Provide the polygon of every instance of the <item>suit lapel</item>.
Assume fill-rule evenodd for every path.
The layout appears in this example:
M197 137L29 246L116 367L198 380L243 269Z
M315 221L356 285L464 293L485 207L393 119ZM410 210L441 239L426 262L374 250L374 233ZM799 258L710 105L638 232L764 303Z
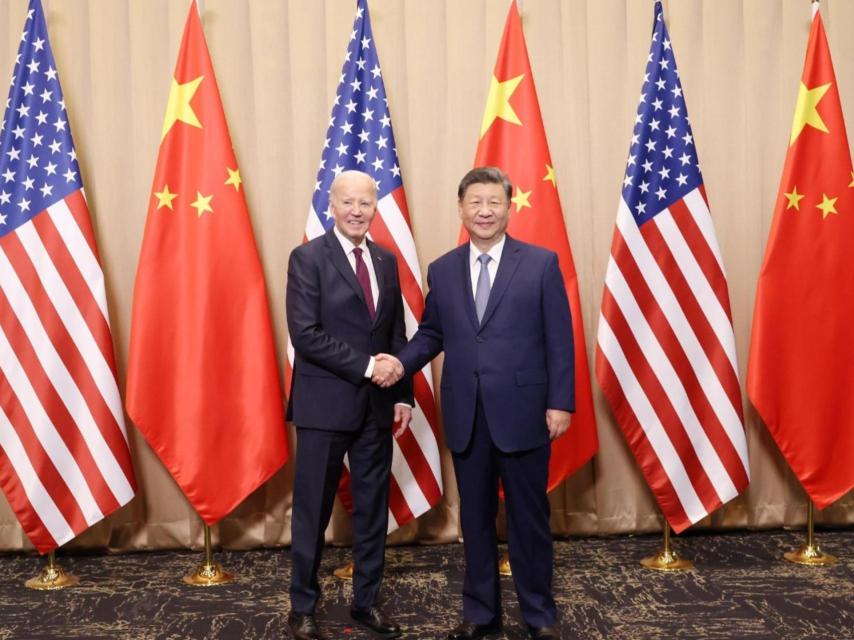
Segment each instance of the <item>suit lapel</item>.
M486 325L491 317L494 313L515 273L520 261L519 252L521 247L511 238L506 235L505 245L502 253L493 285L491 289L488 302L480 325L481 329Z
M470 254L470 242L457 249L457 254L460 260L461 272L461 280L463 305L475 331L479 328L472 290L471 279Z
M378 322L382 310L387 301L384 292L385 284L390 275L387 271L391 264L381 256L376 244L368 239L367 242L370 255L377 281L377 300L374 317L374 325Z
M326 245L330 255L330 261L340 273L344 279L360 299L366 315L369 318L368 308L360 284L356 278L355 273L337 237L334 236L334 232L331 230L326 233L325 238Z

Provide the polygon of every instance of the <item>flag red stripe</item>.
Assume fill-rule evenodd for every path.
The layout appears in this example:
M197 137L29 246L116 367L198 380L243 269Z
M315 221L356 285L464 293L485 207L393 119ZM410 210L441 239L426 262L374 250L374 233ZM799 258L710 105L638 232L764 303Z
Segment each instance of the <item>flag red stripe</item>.
M11 344L15 345L15 353L42 406L79 466L102 513L108 513L118 508L119 504L102 475L74 419L49 378L37 356L35 350L22 325L14 313L6 313L0 323ZM76 348L40 284L29 260L14 233L5 238L4 248L9 259L15 267L33 305L60 358L73 378L90 409L100 403L105 416L100 416L93 411L96 421L100 418L114 422ZM5 292L0 291L0 306L11 309Z
M432 431L434 437L438 443L440 436L440 430L438 426L438 414L432 391L423 372L419 371L413 375L412 380L414 395L419 407L422 411Z
M596 354L596 373L603 391L614 414L631 448L641 470L662 511L675 532L679 533L690 526L691 522L681 504L674 488L658 459L629 403L622 392L620 384L602 350L597 345Z
M2 405L20 440L31 464L43 485L70 527L76 532L81 532L88 527L85 517L76 499L68 486L61 476L53 461L44 449L35 432L31 423L18 399L14 394L6 376L0 371L0 394L2 394ZM7 492L11 490L20 491L23 506L32 508L22 486L14 474L15 484L8 485L4 484L4 488ZM43 528L46 535L50 536L46 529L34 510L33 515L39 526L30 530L25 529L28 535ZM15 512L20 514L28 512L23 510ZM14 475L10 462L9 469Z
M401 289L404 299L415 317L416 321L420 321L424 308L423 294L420 287L420 283L416 280L411 270L384 221L381 214L375 216L371 225L371 235L375 242L390 251L396 256Z
M409 506L405 496L393 474L389 475L389 508L399 526L400 526L414 519L414 515ZM436 504L432 501L431 504Z
M607 288L603 293L603 314L615 335L619 337L620 346L639 383L656 414L676 452L707 512L720 506L721 501L710 480L685 430L685 426L680 419L664 390L661 381L656 375L644 355L616 301ZM638 442L630 440L630 444L638 457ZM646 439L645 433L641 430L633 436Z
M411 429L406 429L397 439L397 443L415 479L430 505L436 504L441 498L442 492L422 449Z
M15 472L10 460L0 446L0 483L11 508L15 513L23 530L37 549L42 552L52 549L58 546L57 542L50 534L30 502L24 490L20 479ZM0 372L0 379L4 380L2 386L6 386L6 381Z
M82 190L77 190L65 197L64 200L96 259L100 264L100 259L91 222L89 209Z
M741 393L737 376L725 351L678 265L675 261L666 242L655 223L643 225L641 233L685 316L734 408L741 407ZM667 336L668 354L671 360L680 355L684 357L684 352L675 335L671 330ZM686 376L690 375L691 383L690 396L703 393L689 363L685 357ZM645 313L655 321L656 327L671 327L661 313ZM639 304L642 309L658 308L651 295ZM643 280L643 275L635 271L635 277L629 282L633 290L638 279ZM684 384L690 379L680 374Z
M50 255L60 277L74 300L111 371L115 374L114 354L109 325L90 289L50 216L44 213L33 218L32 222L47 251Z
M622 247L614 249L614 258L634 295L650 326L684 388L692 408L701 426L727 471L735 486L745 486L748 480L744 467L732 441L720 421L672 327L667 321L637 265L626 248ZM677 266L672 261L672 256L657 230L647 232L644 236L657 260L710 361L715 372L740 418L740 395L737 378L724 352ZM614 329L616 335L623 337L622 333ZM644 228L654 226L648 223ZM640 352L638 358L645 358ZM656 374L650 370L650 376Z
M707 242L696 222L694 217L683 200L679 200L669 206L672 218L682 234L691 250L699 266L731 322L731 313L727 281L716 256Z

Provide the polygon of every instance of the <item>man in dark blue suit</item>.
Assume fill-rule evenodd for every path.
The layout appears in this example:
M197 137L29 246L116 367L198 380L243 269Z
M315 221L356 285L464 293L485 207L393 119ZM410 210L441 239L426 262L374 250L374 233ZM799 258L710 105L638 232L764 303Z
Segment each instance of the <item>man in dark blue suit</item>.
M287 622L296 640L322 639L313 614L320 595L317 575L324 538L340 476L344 455L348 453L353 497L353 597L351 617L384 638L399 637L401 629L376 607L383 573L385 542L387 532L389 477L392 455L392 423L399 421L404 429L409 423L413 401L410 387L404 382L390 385L391 364L376 360L373 354L398 351L406 342L403 308L395 255L365 238L378 204L373 178L356 170L341 173L331 184L330 207L336 225L327 233L293 250L289 259L286 304L288 327L295 353L289 415L297 427L296 462L292 516L292 550L291 611Z
M520 609L533 639L557 639L555 628L556 610L551 590L553 556L547 486L550 441L567 431L574 406L574 355L570 310L557 258L553 252L515 240L506 234L512 185L499 169L488 167L471 170L461 181L458 192L458 211L471 241L437 259L428 269L429 294L419 331L398 355L399 362L381 355L411 375L444 350L445 357L441 381L441 400L447 447L451 450L461 499L461 519L466 566L463 590L463 622L448 634L450 640L480 638L500 631L502 623L495 523L499 477L505 492L509 551Z

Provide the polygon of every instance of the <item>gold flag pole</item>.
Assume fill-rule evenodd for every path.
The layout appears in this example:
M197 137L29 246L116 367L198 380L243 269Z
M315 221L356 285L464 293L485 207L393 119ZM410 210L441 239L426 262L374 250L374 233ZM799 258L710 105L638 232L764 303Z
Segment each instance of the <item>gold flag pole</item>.
M835 556L823 552L814 540L814 506L812 500L808 498L807 523L807 537L806 544L802 546L796 551L792 551L784 553L784 557L787 561L798 564L814 566L828 566L834 564L837 560Z
M499 560L499 574L503 576L512 576L512 570L509 556L509 552L504 552Z
M692 569L694 565L692 561L679 557L677 553L672 549L670 539L670 527L665 517L663 531L663 545L660 551L656 555L642 559L639 564L647 568L662 571L675 571Z
M48 555L48 564L37 576L26 581L25 585L27 588L39 590L56 590L76 586L79 582L78 578L72 574L66 572L55 562L55 551L51 550Z
M204 529L205 556L203 564L200 564L193 573L188 574L183 577L183 582L188 585L195 586L214 586L226 584L233 581L233 575L223 570L220 564L213 562L212 553L211 533L209 525L205 524Z

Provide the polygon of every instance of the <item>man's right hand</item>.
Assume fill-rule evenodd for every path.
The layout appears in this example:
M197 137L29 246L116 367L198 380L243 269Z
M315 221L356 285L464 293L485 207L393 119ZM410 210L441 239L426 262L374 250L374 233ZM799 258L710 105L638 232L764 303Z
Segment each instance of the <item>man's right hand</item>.
M375 356L375 362L372 377L373 382L383 388L387 388L395 384L400 380L404 373L404 368L398 359L391 355L382 353Z

